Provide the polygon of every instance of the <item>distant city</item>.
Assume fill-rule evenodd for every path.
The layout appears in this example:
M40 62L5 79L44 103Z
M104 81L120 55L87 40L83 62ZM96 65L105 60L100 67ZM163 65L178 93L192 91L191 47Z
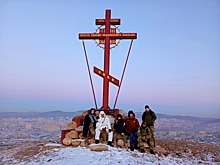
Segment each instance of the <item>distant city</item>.
M81 115L82 111L73 112L51 111L52 112L38 113L0 113L0 145L5 145L21 143L29 141L56 141L61 134L61 130L66 128L66 124L72 121L73 116ZM161 114L157 114L157 119L155 123L155 133L156 139L175 139L215 144L220 145L220 119L204 118L185 116L176 116ZM137 112L136 116L141 123L141 118L142 112Z

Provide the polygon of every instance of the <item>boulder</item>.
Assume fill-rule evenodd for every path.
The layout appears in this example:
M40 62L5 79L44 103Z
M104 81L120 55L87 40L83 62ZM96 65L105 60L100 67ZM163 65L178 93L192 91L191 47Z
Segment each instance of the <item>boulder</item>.
M149 148L149 146L146 142L142 143L144 144L144 148Z
M74 147L78 147L80 145L81 141L79 140L73 140L72 143L73 148Z
M124 146L124 141L122 140L118 140L117 143L117 145L123 148Z
M116 137L116 142L118 140L122 140L124 138L119 134L117 134Z
M80 147L85 147L86 146L85 141L81 141L80 143Z
M62 143L66 146L70 146L72 143L72 139L69 137L65 137L67 138L64 138Z
M77 139L79 137L78 132L77 132L73 130L73 131L68 132L65 136L65 137L69 137L73 139Z
M111 125L112 124L116 123L115 122L115 118L113 116L109 115L106 115L109 117Z
M79 135L80 140L81 139L84 139L85 138L81 132Z
M120 113L123 117L125 113L124 114L124 110L120 109L119 111L119 115Z
M88 114L88 110L85 110L84 113L83 111L81 117L82 115L84 119L87 114Z
M104 151L108 151L108 147L106 145L98 144L91 144L93 145L89 145L89 147L91 151L100 151L98 152Z
M66 125L66 128L67 130L71 130L77 128L77 122L73 121L71 122Z
M154 147L154 150L155 152L164 154L168 152L163 148L161 147L156 146L158 147Z
M76 116L72 118L72 122L73 121L77 122L78 120L81 116L79 115L80 116Z
M60 136L57 140L57 143L61 143L61 139Z
M122 116L122 119L126 121L127 119L128 121L128 116Z
M77 131L79 133L83 132L83 126L80 126L76 128L75 131Z

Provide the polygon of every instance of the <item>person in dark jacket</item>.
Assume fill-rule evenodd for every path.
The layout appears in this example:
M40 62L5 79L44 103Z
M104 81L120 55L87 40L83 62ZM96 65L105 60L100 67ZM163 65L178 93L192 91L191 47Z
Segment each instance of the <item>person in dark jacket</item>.
M150 109L149 105L145 105L145 111L142 115L142 121L144 124L145 122L148 128L149 126L150 132L151 130L152 137L154 141L154 147L155 145L155 138L154 123L157 118L155 113Z
M128 113L128 117L129 117L127 121L126 122L126 135L127 133L130 137L130 150L133 151L134 151L134 147L136 149L138 149L137 146L137 134L139 127L140 127L139 122L135 117L135 115L133 111L131 109Z
M95 115L95 110L96 109L92 108L88 111L88 113L85 117L83 123L83 135L85 138L85 142L87 147L88 145L88 137L89 131L90 133L93 137L94 139L95 134L95 130L94 132L96 125L97 119Z
M123 115L119 114L118 113L117 118L114 124L114 131L115 129L114 136L114 146L117 147L117 136L119 133L119 137L121 135L125 144L126 150L128 150L127 138L125 134L126 123L125 122L122 118L122 116Z

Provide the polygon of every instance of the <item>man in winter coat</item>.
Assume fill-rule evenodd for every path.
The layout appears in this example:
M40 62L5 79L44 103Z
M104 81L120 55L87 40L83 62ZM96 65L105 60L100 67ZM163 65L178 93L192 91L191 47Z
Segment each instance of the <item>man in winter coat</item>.
M131 109L128 113L128 117L129 117L127 121L126 122L126 135L127 133L130 137L130 150L133 151L134 151L134 148L137 149L137 135L138 129L140 125L139 126L139 122L135 117L135 115L133 111Z
M157 118L155 113L152 111L148 105L145 106L145 111L142 116L142 122L146 123L146 124L149 128L151 132L153 140L154 140L154 147L155 145L155 138L154 123Z
M146 123L142 123L142 126L141 124L140 130L138 134L138 145L140 149L140 152L143 153L145 152L144 147L144 142L146 142L148 144L150 151L151 154L155 154L154 149L153 151L154 147L154 143L151 132L149 128L150 127L147 127Z
M128 150L127 138L126 137L125 132L126 124L124 120L123 121L122 116L123 115L119 114L118 113L117 118L114 124L114 130L115 128L114 137L114 146L118 147L117 146L117 140L116 142L117 138L116 140L118 134L120 134L122 137L125 144L126 150Z
M106 132L108 135L108 145L113 146L112 144L113 134L111 127L110 118L109 120L108 116L105 115L104 111L101 111L99 115L99 118L97 124L96 122L95 137L96 144L99 143L100 137L100 135L102 131L106 131Z
M85 142L87 147L88 145L88 137L89 131L90 133L93 137L94 139L95 134L95 130L94 132L96 125L97 119L95 115L95 110L96 109L92 108L88 111L88 113L85 117L83 123L83 135L85 138Z

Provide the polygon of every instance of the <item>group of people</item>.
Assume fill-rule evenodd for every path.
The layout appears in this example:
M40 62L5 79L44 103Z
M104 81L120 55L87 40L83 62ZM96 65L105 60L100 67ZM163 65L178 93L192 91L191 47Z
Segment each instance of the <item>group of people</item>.
M138 121L136 117L135 119L135 114L131 109L128 113L128 118L127 120L123 120L122 115L118 114L113 126L112 128L109 117L103 112L105 111L100 111L100 112L98 116L96 116L95 109L91 108L88 112L84 119L83 125L83 135L85 139L86 146L88 146L88 136L89 132L94 138L96 144L98 144L100 140L100 135L102 131L106 132L108 136L108 145L113 146L112 142L114 139L114 144L116 147L116 140L119 133L120 135L118 136L121 136L125 144L126 149L128 149L128 142L127 138L129 137L130 141L130 150L134 152L134 149L138 149L143 153L145 152L144 147L144 143L147 143L149 147L150 151L151 154L155 154L154 150L153 150L155 146L154 123L156 119L156 114L152 111L148 105L146 105L145 110L142 115L142 121L141 126Z

